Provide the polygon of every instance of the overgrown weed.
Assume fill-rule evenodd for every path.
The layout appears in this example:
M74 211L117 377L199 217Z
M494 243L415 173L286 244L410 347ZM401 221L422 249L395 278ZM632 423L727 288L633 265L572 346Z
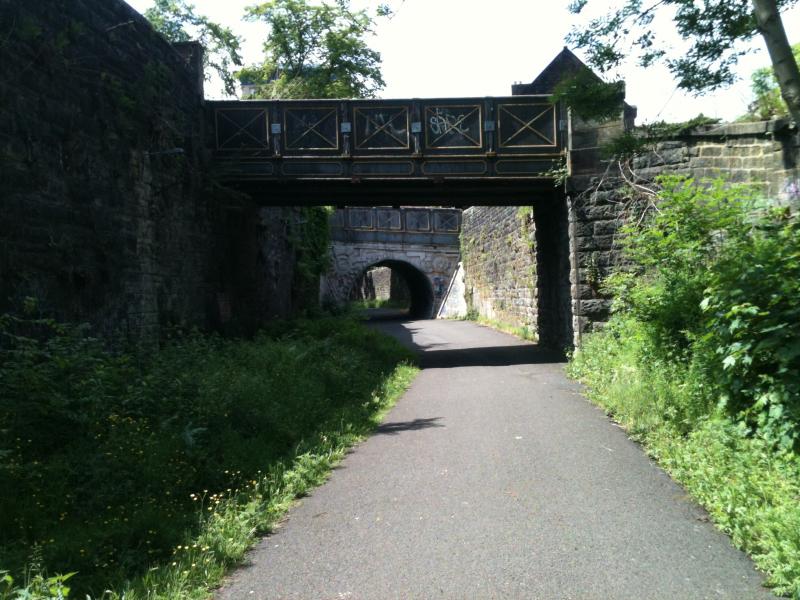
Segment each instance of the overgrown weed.
M615 294L614 315L605 330L585 337L583 346L573 354L568 371L588 385L589 396L618 420L711 514L717 524L768 573L768 582L779 592L800 599L800 465L797 458L800 425L800 224L797 213L768 208L756 201L751 188L673 178L662 179L663 190L650 215L623 228L624 268L611 276L605 285Z
M193 333L173 339L152 356L107 353L100 341L87 336L85 328L4 316L0 322L0 563L19 580L34 546L49 573L78 572L70 581L74 594L111 598L205 598L209 587L219 582L226 568L239 560L257 535L268 530L296 497L322 482L346 449L363 437L414 376L411 355L395 342L348 319L318 319L275 325L249 342Z

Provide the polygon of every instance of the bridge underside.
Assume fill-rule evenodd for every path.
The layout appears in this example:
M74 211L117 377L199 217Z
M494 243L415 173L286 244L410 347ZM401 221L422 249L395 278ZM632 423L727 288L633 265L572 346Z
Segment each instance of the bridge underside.
M234 183L233 187L248 194L261 205L283 206L304 205L374 206L378 205L403 206L447 206L464 207L476 205L491 206L513 206L530 205L536 202L558 201L562 193L555 188L552 179L540 179L505 181L499 180L454 180L426 181L393 179L382 181L352 181L330 180L264 182L248 181Z

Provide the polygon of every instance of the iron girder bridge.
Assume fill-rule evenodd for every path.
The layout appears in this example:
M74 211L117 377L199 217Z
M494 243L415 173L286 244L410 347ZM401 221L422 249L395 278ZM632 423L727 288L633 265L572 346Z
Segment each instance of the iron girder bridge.
M552 187L554 170L564 164L566 125L560 106L545 95L517 95L506 97L393 100L330 100L218 101L206 103L212 120L214 165L222 179L258 191L262 182L284 182L287 186L270 186L270 197L284 195L297 202L297 194L317 194L323 190L335 200L339 191L348 203L358 202L358 190L364 191L364 203L375 203L374 192L395 193L407 205L410 192L420 203L428 201L427 189L441 203L444 192L465 201L485 193L485 189L530 191L532 187ZM378 184L355 188L354 183Z

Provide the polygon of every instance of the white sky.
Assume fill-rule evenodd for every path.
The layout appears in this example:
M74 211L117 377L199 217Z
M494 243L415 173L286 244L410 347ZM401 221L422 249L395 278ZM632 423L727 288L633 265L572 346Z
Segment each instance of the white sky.
M379 19L376 34L369 44L381 53L386 87L380 95L385 98L480 96L509 96L511 84L517 81L531 82L565 45L564 38L573 23L586 22L567 12L568 0L492 0L486 3L470 0L394 0L389 3L398 10L391 20ZM627 67L619 73L627 84L627 101L638 108L638 124L655 120L680 121L702 114L730 120L744 113L750 100L749 73L770 61L759 37L753 45L758 51L740 60L738 71L743 80L731 88L696 99L677 90L670 73L664 67ZM257 0L192 0L198 12L230 27L244 39L243 53L246 64L260 62L262 43L267 34L266 25L241 21L245 8ZM800 10L800 5L782 15L790 42L800 41ZM152 5L152 0L126 0L140 12ZM662 25L655 24L661 37L673 35L668 19ZM354 0L353 7L368 7L373 13L378 1ZM211 98L220 97L221 92L212 84L207 84L206 95ZM606 2L594 0L599 8Z

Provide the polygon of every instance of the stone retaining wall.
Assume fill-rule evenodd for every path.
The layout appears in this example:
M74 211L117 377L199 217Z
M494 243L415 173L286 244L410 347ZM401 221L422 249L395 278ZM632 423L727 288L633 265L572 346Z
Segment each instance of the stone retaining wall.
M754 184L763 191L764 196L776 204L800 207L800 137L780 121L708 126L655 143L650 149L631 159L629 167L621 175L619 165L596 159L594 169L584 160L581 170L568 182L570 210L570 237L572 261L571 289L573 321L577 344L581 335L600 326L608 319L611 299L601 293L600 284L619 261L617 232L624 219L624 211L630 198L625 188L632 182L653 188L655 177L664 174L676 174L700 179L724 177L733 182Z
M0 0L0 215L0 312L18 308L26 296L37 299L42 313L73 321L89 321L102 333L137 338L152 336L163 326L173 323L222 325L239 317L285 312L292 286L278 285L278 295L271 295L259 277L270 275L275 281L291 279L291 248L285 241L285 219L270 224L259 218L258 210L248 199L222 191L207 179L203 124L202 55L195 44L172 46L152 30L148 22L121 0L58 0L27 2ZM243 272L242 262L262 271Z
M635 173L641 178L650 179L664 173L674 173L700 178L712 178L722 175L733 182L758 184L766 197L778 203L800 205L800 138L788 128L788 124L782 120L772 121L706 126L683 136L657 143L652 151L633 159L632 164Z
M468 310L485 318L528 328L531 332L537 332L537 277L535 231L532 209L515 207L474 206L464 210L462 223L461 246L462 261L465 274L465 293Z

